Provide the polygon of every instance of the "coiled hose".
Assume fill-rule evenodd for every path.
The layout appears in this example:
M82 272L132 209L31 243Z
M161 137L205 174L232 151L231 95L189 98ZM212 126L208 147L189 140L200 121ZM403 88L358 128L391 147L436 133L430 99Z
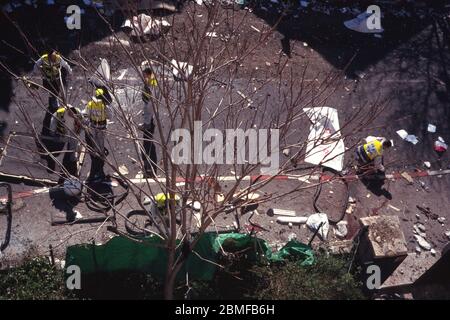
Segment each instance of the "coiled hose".
M335 220L328 218L329 222L334 225L341 221L344 218L349 201L349 188L348 184L346 180L341 173L334 170L330 168L323 167L322 172L319 183L317 186L313 199L313 206L316 212L317 213L321 213L325 211L321 210L317 203L318 199L320 196L322 189L322 176L326 170L340 177L344 183L346 191L346 198L345 205L342 210L341 214L337 220Z

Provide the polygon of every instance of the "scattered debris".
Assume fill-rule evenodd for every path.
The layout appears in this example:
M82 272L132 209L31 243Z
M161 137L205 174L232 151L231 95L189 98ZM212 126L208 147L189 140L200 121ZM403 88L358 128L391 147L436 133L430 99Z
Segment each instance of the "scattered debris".
M401 175L404 179L408 181L409 184L413 184L414 182L411 176L406 172L402 172Z
M257 32L260 33L261 31L257 28L252 25L251 24L251 28Z
M307 218L306 224L311 230L316 231L317 231L320 226L320 230L318 232L319 235L322 240L326 240L327 238L329 227L329 222L326 214L324 213L317 213L313 214Z
M296 240L297 239L297 235L294 233L290 233L288 237L288 241Z
M176 59L171 59L171 63L173 67L172 72L175 80L179 81L184 80L185 80L190 77L193 71L193 66L188 64L187 62L181 62L174 60Z
M431 244L428 243L422 236L418 235L414 235L415 238L419 246L423 249L428 251L432 249Z
M302 224L307 223L308 218L306 217L297 217L279 216L281 217L277 217L277 222L283 224L287 224L285 223L292 224Z
M127 175L129 172L128 168L124 165L122 165L118 167L120 174L125 175Z
M424 161L424 166L429 169L430 167L431 169L431 163L428 161Z
M334 229L334 233L338 238L342 238L341 239L346 237L348 233L348 230L347 225L348 225L347 221L341 221L337 223Z
M216 38L218 37L217 33L215 32L207 32L206 35L207 37Z
M418 138L414 135L408 134L408 132L406 130L402 129L396 132L402 139L415 145L416 144L419 142Z
M436 254L436 250L435 249L431 249L430 252L434 257Z
M402 211L398 208L390 204L387 206L394 210L398 212Z
M283 148L283 154L287 157L289 157L290 153L290 149L289 148L285 148L284 150Z
M446 237L450 240L450 231L447 231L444 233Z
M444 223L446 219L445 217L439 217L437 220L439 223L444 224Z
M148 15L144 14L138 14L140 15L134 16L130 19L125 20L121 27L127 29L131 29L130 35L136 37L141 37L145 35L158 36L162 34L167 28L171 27L171 24L167 21L163 19L156 19Z
M292 210L277 209L273 209L271 208L267 211L267 215L271 216L275 215L288 216L294 217L296 216L296 212Z
M430 208L428 207L424 208L418 205L415 206L428 218L433 220L437 220L439 216L436 214L431 212Z
M436 131L436 126L432 124L428 124L427 131L431 133L435 133Z

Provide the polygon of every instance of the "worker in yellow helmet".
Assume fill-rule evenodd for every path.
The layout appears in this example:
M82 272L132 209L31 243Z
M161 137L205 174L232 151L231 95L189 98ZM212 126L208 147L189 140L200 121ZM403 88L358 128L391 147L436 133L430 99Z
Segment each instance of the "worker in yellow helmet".
M384 173L385 169L383 163L383 157L384 151L392 146L392 142L383 137L374 137L370 136L365 139L364 143L356 148L356 156L358 163L358 171L364 171L368 169L374 168Z
M95 90L95 95L87 104L83 112L87 128L85 132L86 142L90 148L89 152L91 157L91 167L90 174L88 178L89 181L100 181L104 179L105 175L103 169L104 163L104 159L106 151L104 146L105 132L107 128L107 120L111 118L110 108L105 101L105 91L99 88Z
M164 217L168 224L168 218L166 215L169 204L170 204L169 199L171 199L169 194L163 193L158 193L152 199L146 198L143 203L146 208L154 218L160 216ZM173 200L177 211L179 212L180 201L181 200L179 196L175 194ZM181 222L177 216L177 223Z
M63 168L61 176L77 176L77 158L76 154L79 144L79 134L81 130L81 115L79 110L69 105L59 107L53 115L50 125L50 135L54 143L52 145L51 150L54 157L58 157L59 153L65 150L63 160ZM49 156L47 160L48 166L50 170L54 170L55 162L53 158Z
M34 68L34 72L40 72L42 76L42 86L50 92L48 110L44 118L42 131L42 135L48 135L51 116L56 110L58 107L57 98L60 97L61 90L64 86L66 81L66 75L72 73L72 70L68 63L61 57L61 55L54 50L50 50L49 52L42 55L35 63Z
M155 177L157 169L157 162L156 149L153 140L154 128L155 130L153 115L153 101L155 90L158 84L156 77L153 71L150 67L145 67L142 73L143 74L144 84L142 94L142 99L144 104L143 111L143 124L139 124L143 132L143 148L142 157L144 164L144 178Z

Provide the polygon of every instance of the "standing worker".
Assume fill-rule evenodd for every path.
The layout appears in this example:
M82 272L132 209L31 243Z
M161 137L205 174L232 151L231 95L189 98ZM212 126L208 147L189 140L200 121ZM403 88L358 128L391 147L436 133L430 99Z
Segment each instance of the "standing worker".
M37 60L34 66L34 71L40 71L42 75L43 87L50 92L48 111L44 118L42 131L42 135L48 135L51 117L58 107L57 98L60 96L61 90L65 84L66 80L66 72L71 74L72 70L68 63L54 50L51 50L50 52L43 55Z
M64 151L63 164L64 169L61 175L62 177L73 176L77 176L77 158L76 154L79 144L79 135L81 131L81 122L79 110L71 106L66 107L60 107L53 115L50 125L50 134L53 138L54 141L59 147L54 156L56 156L62 151ZM54 170L55 162L50 156L48 162L50 170Z
M356 156L358 163L358 171L361 172L367 171L369 169L376 169L384 174L385 171L383 157L384 151L392 146L392 142L383 137L376 137L370 136L365 139L365 143L361 145L356 148Z
M83 113L85 117L85 122L88 127L85 132L86 142L90 149L91 164L91 168L88 180L91 181L101 181L105 179L105 174L103 170L104 163L104 159L106 152L104 145L105 133L107 126L107 120L111 118L111 112L105 101L104 92L102 89L95 89L95 96L88 103Z
M144 104L143 111L143 123L140 127L143 132L143 146L142 159L144 163L144 178L153 178L156 176L157 168L157 158L155 145L153 141L153 136L155 127L153 118L152 105L153 91L158 85L156 78L151 68L147 67L143 70L144 86L143 85L142 99Z

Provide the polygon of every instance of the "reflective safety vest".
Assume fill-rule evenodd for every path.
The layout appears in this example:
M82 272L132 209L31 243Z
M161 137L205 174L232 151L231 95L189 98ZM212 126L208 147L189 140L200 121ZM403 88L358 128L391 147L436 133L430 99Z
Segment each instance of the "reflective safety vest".
M47 78L54 79L58 78L60 74L61 63L61 59L60 55L56 54L56 62L50 62L48 54L44 54L41 58L42 59L42 63L41 67L42 71Z
M98 99L94 98L94 99L88 102L87 108L87 112L89 117L90 123L96 127L106 127L107 119L106 107L104 103L101 99Z
M60 135L65 135L66 133L65 119L64 117L65 113L65 109L66 108L62 107L56 110L56 118L57 122L56 127L56 133Z
M369 143L364 144L363 147L365 153L367 157L370 161L374 160L375 158L381 156L383 153L383 147L382 142L381 142L378 140L374 140Z
M153 75L146 79L146 84L144 87L144 89L142 95L142 100L146 103L148 102L151 96L151 87L155 87L159 84L158 83L154 75Z

